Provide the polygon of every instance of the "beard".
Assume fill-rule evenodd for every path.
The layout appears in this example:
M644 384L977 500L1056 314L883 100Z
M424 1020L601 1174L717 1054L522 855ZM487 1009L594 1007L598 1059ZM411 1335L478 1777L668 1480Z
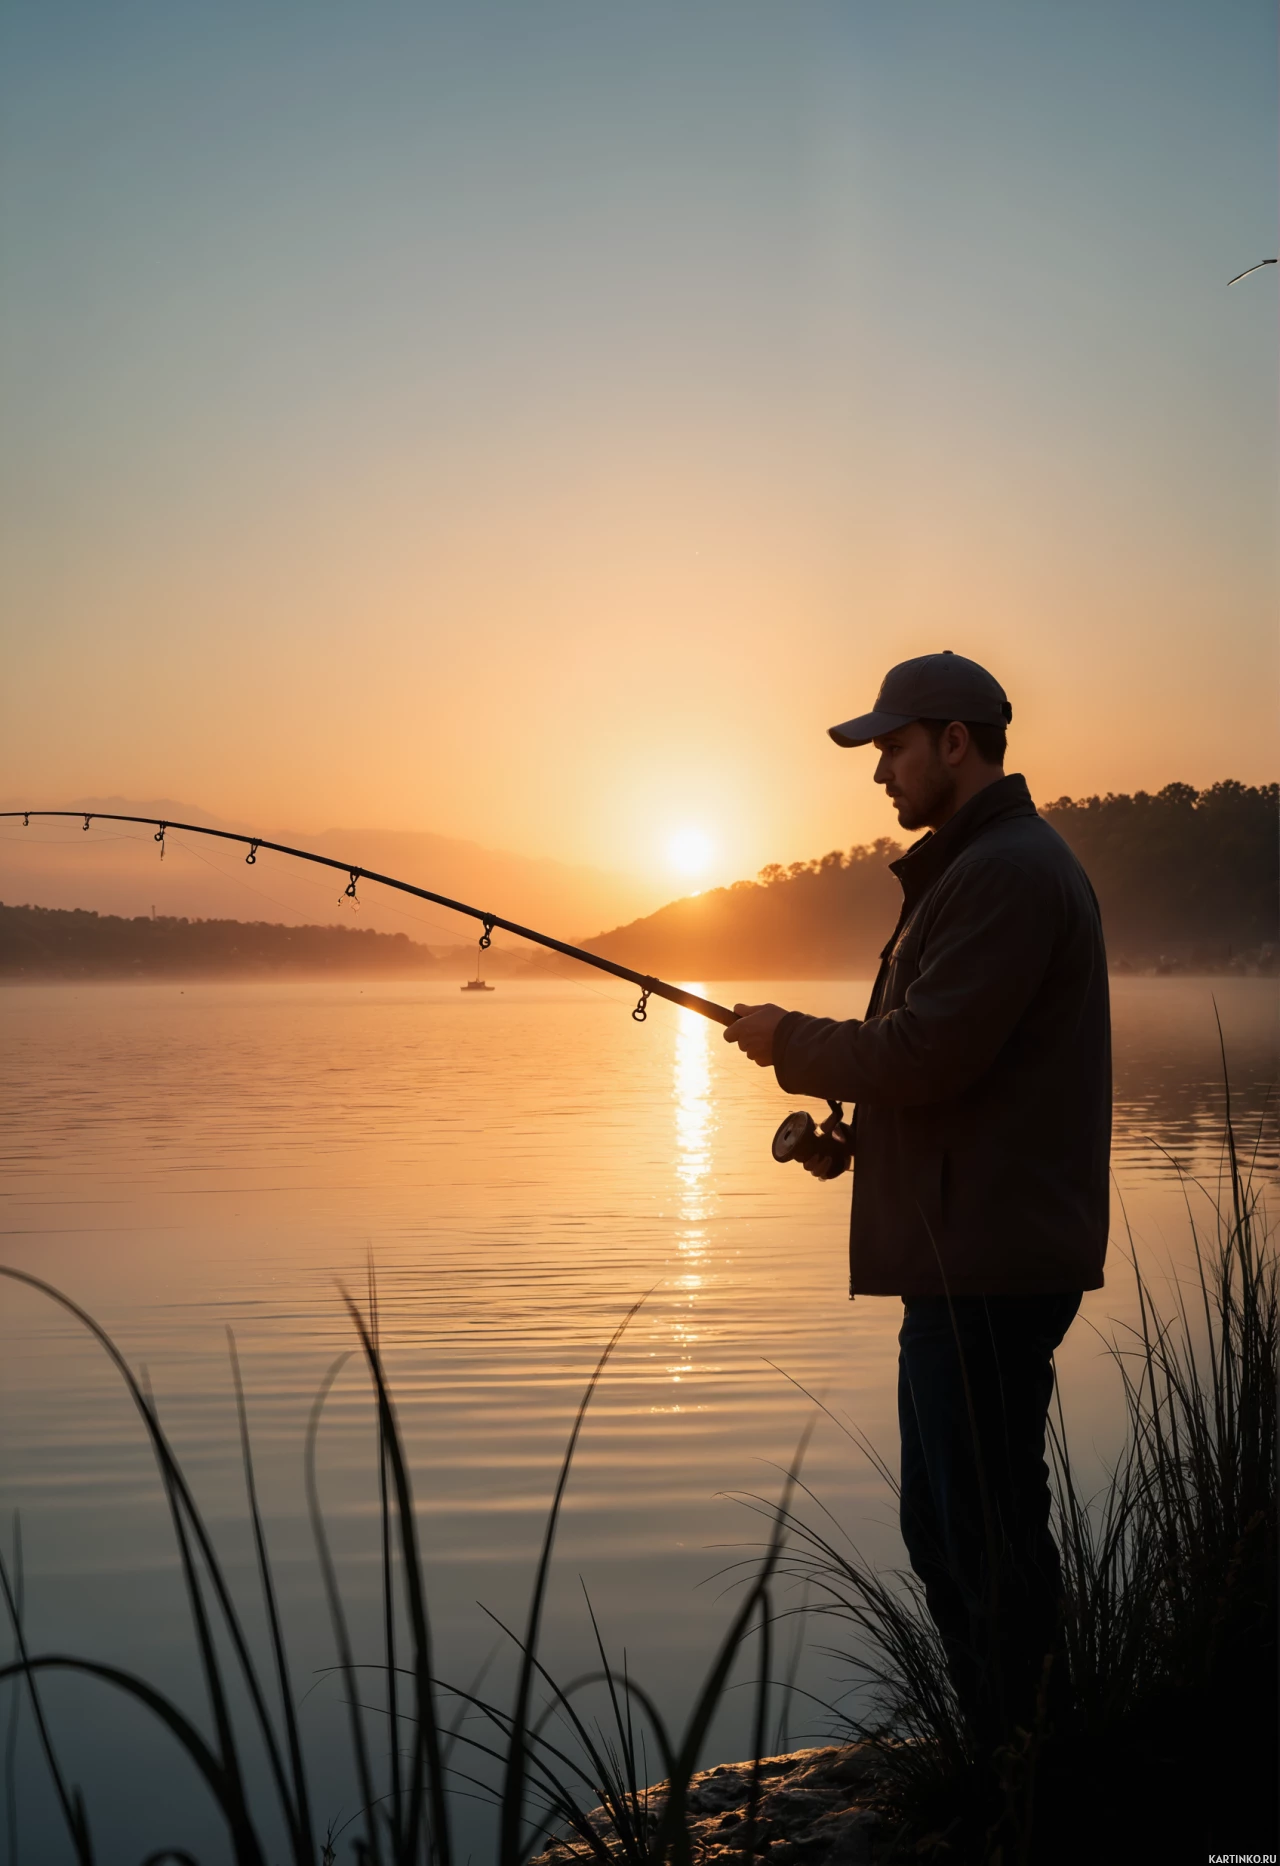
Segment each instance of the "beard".
M922 774L910 797L902 794L892 799L900 826L908 831L925 830L950 815L957 786L956 780L939 758L935 764Z

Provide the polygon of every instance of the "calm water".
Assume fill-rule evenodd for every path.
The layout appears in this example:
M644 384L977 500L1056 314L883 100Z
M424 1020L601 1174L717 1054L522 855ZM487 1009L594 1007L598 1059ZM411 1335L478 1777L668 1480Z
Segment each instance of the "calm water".
M770 1161L768 1138L788 1103L703 1020L656 1003L644 1029L629 1022L631 995L570 984L505 986L478 1001L449 986L10 987L3 994L4 1262L47 1278L91 1309L146 1372L233 1569L252 1598L224 1330L234 1327L245 1370L265 1503L320 1772L322 1817L352 1813L328 1638L303 1509L300 1471L305 1416L324 1369L352 1343L338 1284L362 1293L372 1259L380 1292L384 1346L412 1453L445 1675L467 1683L495 1639L478 1600L505 1618L522 1611L529 1565L575 1401L600 1345L631 1301L649 1292L591 1413L568 1497L546 1645L553 1669L569 1674L590 1662L580 1575L611 1641L674 1714L708 1656L731 1603L712 1575L758 1532L733 1492L773 1491L811 1410L782 1369L893 1452L896 1303L844 1295L848 1181L828 1188ZM0 1284L0 1508L21 1511L31 1645L104 1657L144 1672L202 1715L170 1537L148 1452L99 1350L41 1297ZM1187 1213L1163 1148L1208 1182L1219 1172L1222 1090L1212 998L1218 999L1242 1124L1252 1133L1276 1069L1273 983L1116 980L1116 1229L1158 1279L1189 1264ZM48 1689L69 1773L84 1784L107 1866L179 1840L217 1859L198 1788L141 1718L87 1683ZM334 1388L322 1436L322 1485L362 1647L375 1657L372 1414L354 1360ZM1130 1279L1118 1249L1059 1357L1068 1420L1080 1456L1097 1468L1119 1431L1115 1382L1095 1330L1132 1315ZM808 1457L807 1481L870 1554L901 1561L889 1499L844 1438L824 1424ZM724 1001L747 995L845 1016L862 1010L865 984L695 986ZM40 1768L23 1737L20 1775L24 1860L64 1858ZM806 1649L800 1681L830 1699L843 1687L837 1666ZM745 1700L715 1734L720 1755L744 1749ZM464 1803L459 1819L482 1855L481 1816ZM1268 1138L1258 1164L1273 1179L1277 1155Z

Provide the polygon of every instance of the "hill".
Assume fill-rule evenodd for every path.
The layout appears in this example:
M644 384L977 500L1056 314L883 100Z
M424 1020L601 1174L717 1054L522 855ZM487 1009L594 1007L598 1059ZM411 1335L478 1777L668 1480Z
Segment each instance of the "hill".
M1277 837L1280 786L1247 787L1229 779L1201 792L1179 783L1158 792L1058 800L1041 811L1079 856L1098 894L1113 967L1167 970L1270 969L1279 935L1277 902L1280 877ZM805 862L766 867L758 877L672 903L656 913L586 942L599 955L665 977L767 978L865 976L875 971L881 947L896 922L901 894L887 864L903 851L897 843L884 839Z

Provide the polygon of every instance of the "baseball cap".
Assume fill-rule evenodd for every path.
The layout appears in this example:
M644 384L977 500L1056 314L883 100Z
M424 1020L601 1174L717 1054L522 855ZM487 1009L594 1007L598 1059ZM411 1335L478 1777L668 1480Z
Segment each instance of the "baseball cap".
M975 662L949 651L919 656L894 666L884 677L872 711L829 729L829 736L841 747L857 747L923 717L995 725L1008 724L1013 711L1003 689L990 673Z

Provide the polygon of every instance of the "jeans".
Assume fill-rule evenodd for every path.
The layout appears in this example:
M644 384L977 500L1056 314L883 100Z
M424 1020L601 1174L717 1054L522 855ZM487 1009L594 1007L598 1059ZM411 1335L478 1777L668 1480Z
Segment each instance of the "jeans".
M912 1567L924 1584L927 1605L942 1639L960 1708L980 1745L990 1748L1034 1719L1047 1655L1051 1655L1045 1707L1050 1724L1061 1726L1069 1709L1069 1684L1060 1632L1061 1567L1050 1527L1049 1473L1044 1458L1046 1417L1053 1388L1052 1356L1079 1308L1081 1293L1070 1294L906 1297L899 1356L899 1416L901 1436L900 1525Z

